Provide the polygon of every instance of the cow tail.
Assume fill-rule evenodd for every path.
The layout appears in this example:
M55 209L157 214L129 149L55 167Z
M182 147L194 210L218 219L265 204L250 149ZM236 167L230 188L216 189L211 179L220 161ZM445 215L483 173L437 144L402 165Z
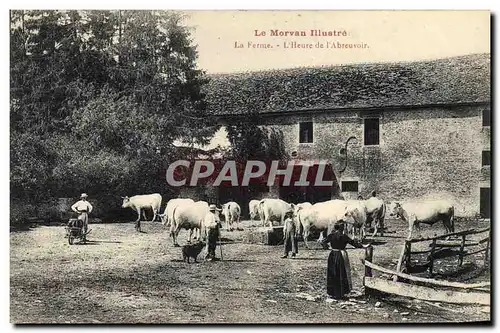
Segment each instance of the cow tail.
M261 200L258 205L258 213L261 220L265 220L265 215L263 210L263 206L264 202L265 201Z
M380 216L379 219L379 227L381 228L385 227L384 226L386 211L386 205L384 202L382 206L382 211Z
M172 211L172 221L170 221L170 237L172 237L172 235L176 227L175 214L175 212L179 205L176 205Z
M162 199L161 194L159 197L159 201L157 202L157 206L153 208L153 213L159 214L161 209Z
M298 225L296 229L297 231L296 230L296 235L303 235L304 230L300 216L300 212L298 215L297 213L297 218L299 223L298 224Z

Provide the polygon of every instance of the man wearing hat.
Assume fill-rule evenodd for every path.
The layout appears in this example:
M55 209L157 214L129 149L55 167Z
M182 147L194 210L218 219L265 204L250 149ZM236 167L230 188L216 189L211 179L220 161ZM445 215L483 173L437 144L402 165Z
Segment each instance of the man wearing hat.
M291 251L291 258L295 258L295 257L298 252L298 247L296 235L298 231L297 225L298 221L293 208L285 213L283 233L284 231L284 255L280 258L287 258L290 251Z
M83 229L84 233L86 233L88 228L88 214L92 212L93 207L92 206L87 200L88 195L86 193L82 193L80 197L81 199L73 205L72 204L71 209L75 212L79 214L78 219L79 219L83 221Z
M205 258L209 261L212 261L216 259L215 254L216 247L220 234L220 230L221 224L219 216L220 209L219 209L212 203L209 207L209 212L205 216L203 222L203 226L205 229L205 235L207 239L207 254Z

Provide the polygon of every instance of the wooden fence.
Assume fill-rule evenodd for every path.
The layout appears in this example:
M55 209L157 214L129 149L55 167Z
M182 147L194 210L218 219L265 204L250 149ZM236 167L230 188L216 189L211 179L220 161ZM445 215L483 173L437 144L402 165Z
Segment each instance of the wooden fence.
M490 227L478 230L472 229L438 236L423 238L409 239L405 240L397 265L396 271L400 273L414 273L427 271L428 278L434 276L435 260L456 256L458 257L457 268L462 267L465 257L484 252L484 265L486 268L489 264L490 240L491 232ZM412 256L427 254L427 261L418 265L412 265ZM418 243L431 242L428 246L430 249L416 251L412 250L412 245ZM479 240L466 239L473 235L488 233L485 237ZM394 282L398 281L398 275L394 275ZM475 250L471 249L480 245L482 248Z
M365 257L362 261L365 266L365 275L363 281L366 295L376 290L386 293L423 300L447 303L473 304L490 305L491 295L489 290L490 282L485 282L473 284L468 284L456 282L451 282L413 276L405 273L388 269L372 263L373 253L373 247L367 247ZM377 271L408 280L410 283L400 282L388 279L373 277L373 270ZM411 282L417 283L420 285L412 284Z

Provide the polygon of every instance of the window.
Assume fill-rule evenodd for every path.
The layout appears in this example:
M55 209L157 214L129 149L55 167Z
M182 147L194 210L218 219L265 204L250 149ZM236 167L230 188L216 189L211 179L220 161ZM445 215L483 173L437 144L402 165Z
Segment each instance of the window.
M483 108L482 114L483 126L490 126L491 121L490 116L491 118L491 112L490 108L485 108L484 110Z
M302 143L313 143L313 123L311 122L301 122L303 123L299 123L299 142Z
M490 166L491 164L491 152L489 151L482 151L482 166Z
M341 188L342 192L358 192L358 181L343 181L341 184Z
M367 118L365 119L364 120L364 145L379 145L379 118Z

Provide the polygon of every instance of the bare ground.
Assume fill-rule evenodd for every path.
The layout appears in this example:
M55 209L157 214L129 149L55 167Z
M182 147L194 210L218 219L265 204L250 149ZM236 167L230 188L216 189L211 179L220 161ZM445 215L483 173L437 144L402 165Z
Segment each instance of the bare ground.
M364 250L348 249L352 268L354 293L349 302L325 303L326 271L328 251L320 250L315 242L310 243L319 249L306 250L300 242L298 259L280 259L283 246L267 246L241 243L242 231L223 232L223 261L203 262L203 252L199 258L202 262L189 264L181 262L181 249L173 247L167 231L160 223L143 223L144 233L136 233L132 223L93 224L88 244L69 246L62 226L46 226L11 233L11 282L10 287L11 323L27 323L390 323L480 321L490 321L489 307L442 304L440 308L418 300L363 296L362 283L364 267L360 261L364 256ZM375 239L374 262L389 268L394 268L406 234L406 226L399 221L391 221L386 224L395 232ZM424 234L444 231L442 224L423 228ZM489 280L489 271L469 278L467 282ZM482 265L482 256L476 256L470 265ZM296 297L300 293L308 293L315 301ZM483 225L457 225L457 229L489 226ZM182 246L186 241L186 232L182 231L179 238Z

